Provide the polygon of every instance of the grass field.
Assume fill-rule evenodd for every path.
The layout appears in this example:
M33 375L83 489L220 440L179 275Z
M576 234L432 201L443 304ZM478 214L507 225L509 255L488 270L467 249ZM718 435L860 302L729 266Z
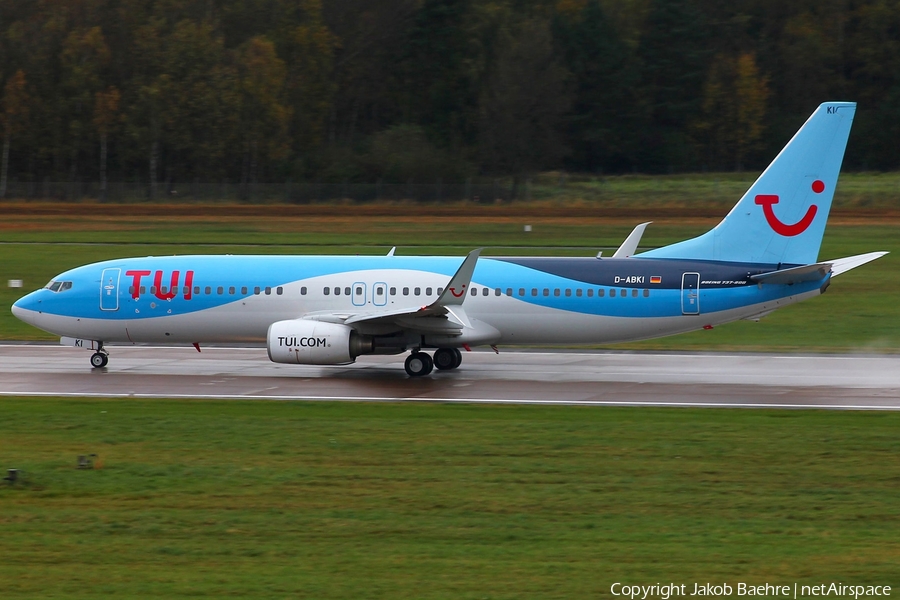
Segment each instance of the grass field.
M0 466L23 469L25 483L0 487L0 578L3 598L194 597L301 598L608 598L611 583L699 582L900 584L900 505L897 501L900 414L776 411L243 402L108 401L4 398L0 404ZM98 470L76 470L76 455L97 453Z
M591 256L603 248L608 256L638 222L654 219L653 214L661 213L644 235L643 247L664 245L696 235L712 227L731 206L704 205L695 212L650 199L644 204L632 203L631 208L598 207L580 200L570 203L538 202L496 206L451 205L438 207L411 205L321 206L196 206L0 203L0 254L0 282L23 278L25 290L0 288L0 339L50 340L54 338L14 319L7 308L26 291L41 286L58 273L81 264L123 256L204 253L348 253L377 254L399 245L398 254L451 254L461 256L471 248L486 246L485 254L534 254ZM900 214L885 208L874 210L856 208L838 211L831 218L820 256L829 259L877 250L892 251L891 255L837 278L825 296L777 312L758 323L742 322L691 334L619 346L626 349L683 349L900 352ZM638 178L633 182L639 192L650 184ZM533 226L531 234L523 231L525 223Z

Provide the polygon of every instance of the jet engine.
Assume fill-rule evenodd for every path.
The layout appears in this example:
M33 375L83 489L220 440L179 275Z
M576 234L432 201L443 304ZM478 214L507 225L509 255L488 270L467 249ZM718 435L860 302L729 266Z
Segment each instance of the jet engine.
M292 364L306 364L319 365L352 363L360 355L374 352L374 342L372 337L361 335L349 326L303 319L277 321L269 327L267 337L267 349L270 360L277 363Z

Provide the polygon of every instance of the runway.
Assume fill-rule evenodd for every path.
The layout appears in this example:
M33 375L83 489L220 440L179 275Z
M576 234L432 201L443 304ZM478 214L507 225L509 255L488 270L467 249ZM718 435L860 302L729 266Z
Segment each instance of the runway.
M233 399L385 401L545 404L620 405L900 410L900 356L642 353L574 351L477 351L465 353L463 364L457 371L437 372L423 378L409 379L402 368L405 355L361 357L355 365L325 367L280 365L269 362L264 348L205 348L199 354L192 348L110 347L110 365L97 371L88 366L89 351L49 345L0 345L0 395L38 396Z

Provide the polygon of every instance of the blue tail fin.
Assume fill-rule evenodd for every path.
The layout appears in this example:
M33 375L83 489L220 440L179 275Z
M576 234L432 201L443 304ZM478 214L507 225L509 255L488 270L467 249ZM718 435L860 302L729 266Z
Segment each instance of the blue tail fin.
M696 238L642 253L637 257L700 259L738 262L807 264L816 262L856 107L854 102L829 102L821 104L730 212L714 229Z

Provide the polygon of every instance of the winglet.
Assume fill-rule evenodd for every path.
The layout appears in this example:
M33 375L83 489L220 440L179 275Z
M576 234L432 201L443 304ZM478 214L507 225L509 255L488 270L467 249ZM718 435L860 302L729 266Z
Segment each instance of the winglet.
M614 254L612 258L628 258L632 256L637 248L641 239L645 229L652 222L648 222L637 225L634 229Z
M396 246L395 246L390 249L386 256L391 257L393 257L395 253L396 249Z
M431 306L434 307L460 305L463 304L468 291L478 258L482 248L471 250L440 296Z

